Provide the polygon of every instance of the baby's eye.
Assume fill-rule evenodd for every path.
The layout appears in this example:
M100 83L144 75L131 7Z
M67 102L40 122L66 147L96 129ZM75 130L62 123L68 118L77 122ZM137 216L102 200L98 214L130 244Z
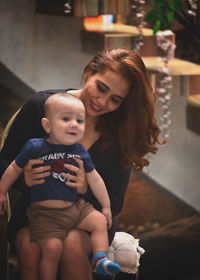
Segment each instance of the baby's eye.
M71 119L69 117L65 117L64 116L63 121L69 121Z
M80 119L79 119L76 121L80 124L84 123L84 121Z

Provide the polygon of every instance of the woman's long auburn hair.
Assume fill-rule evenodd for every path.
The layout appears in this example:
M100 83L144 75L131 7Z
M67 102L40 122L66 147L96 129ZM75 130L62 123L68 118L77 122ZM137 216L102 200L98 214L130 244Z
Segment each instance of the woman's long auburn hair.
M134 51L122 48L116 48L114 49L109 49L98 52L94 58L89 62L84 71L84 76L86 80L89 75L93 75L97 73L103 73L108 69L120 74L125 78L130 85L130 89L126 98L117 110L101 116L100 117L96 126L96 130L100 133L101 146L103 151L114 150L117 152L118 158L120 163L123 168L132 168L135 170L142 170L144 166L149 166L149 160L145 156L149 153L156 153L157 149L156 143L160 143L158 137L160 131L155 118L155 96L148 77L146 68L140 56L135 53Z

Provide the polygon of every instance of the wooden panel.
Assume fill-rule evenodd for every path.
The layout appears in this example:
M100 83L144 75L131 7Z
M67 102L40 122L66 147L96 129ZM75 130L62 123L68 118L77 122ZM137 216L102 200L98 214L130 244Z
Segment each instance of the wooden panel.
M200 65L180 59L175 58L171 60L170 60L168 64L168 65L171 75L176 76L187 75L185 76L194 75L200 75ZM158 67L164 66L164 63L161 61L156 58L158 57L143 57L144 62L147 68L150 72L154 72L154 73L158 72Z
M192 95L196 95L199 94L200 96L200 75L191 75L189 78L189 91L190 93L188 94Z
M71 4L70 4L72 8L70 13L66 14L65 12L64 14L64 5L66 2L66 0L37 0L36 3L36 12L41 13L54 14L59 15L83 17L86 16L97 16L101 14L116 14L129 15L131 12L129 0L100 0L102 1L96 0L70 0Z
M120 24L116 23L112 24L106 24L90 22L86 23L85 21L84 26L84 30L82 30L82 38L81 42L82 46L82 49L92 54L97 51L100 50L100 46L104 45L104 48L123 47L131 49L134 49L139 32L136 26L132 26L124 24ZM143 28L143 45L140 51L140 55L144 57L153 57L161 55L161 51L157 46L156 38L157 37L153 36L152 29L147 28ZM101 38L102 41L99 47L96 44L96 40L100 39L99 33L102 35ZM169 38L173 41L175 40L174 34ZM90 47L93 46L93 48Z
M124 1L118 0L100 0L102 1L96 0L74 0L75 13L73 14L76 16L96 16L102 14L118 14L129 15L131 11L130 7L129 0L122 0Z
M172 76L173 87L172 91L174 95L184 95L188 97L193 96L200 94L200 65L195 64L190 62L179 60L181 59L173 59L173 60L169 62L169 66L170 72ZM163 65L159 60L158 62L157 58L153 58L143 57L143 59L149 73L150 78L152 85L154 89L155 90L158 85L159 80L159 76L158 67Z
M200 99L200 95L198 95L199 98L196 98L193 96L188 99L188 102L186 108L186 120L187 128L194 132L195 133L199 135L200 135Z
M121 33L117 34L105 34L104 37L104 41L105 49L110 48L115 48L119 47L133 49L134 47L135 41L135 37L128 34L123 34L125 33L120 34Z
M99 15L99 11L98 0L74 0L74 16L80 17L87 16L95 16Z
M188 96L190 92L189 91L189 76L172 76L172 86L173 86L172 90L172 94L177 96L182 95ZM154 91L156 91L156 88L159 87L160 77L161 76L157 73L154 73L150 71L148 71L148 72L152 87L153 87Z

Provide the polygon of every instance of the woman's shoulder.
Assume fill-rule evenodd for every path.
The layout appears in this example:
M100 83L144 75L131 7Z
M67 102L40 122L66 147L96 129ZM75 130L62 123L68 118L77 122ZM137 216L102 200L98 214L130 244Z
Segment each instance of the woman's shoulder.
M49 90L45 90L39 91L34 94L27 100L22 109L22 112L30 112L34 111L38 112L42 112L43 115L44 104L48 97L53 94L59 91L59 89L53 89L55 90L47 89ZM63 92L67 90L62 90Z
M67 90L65 89L49 89L47 90L43 90L39 91L34 94L29 98L28 102L37 103L43 101L43 102L51 95L57 92L64 92Z
M45 89L47 90L42 90L37 92L37 94L44 95L44 96L47 95L48 96L54 94L58 92L65 92L69 89Z

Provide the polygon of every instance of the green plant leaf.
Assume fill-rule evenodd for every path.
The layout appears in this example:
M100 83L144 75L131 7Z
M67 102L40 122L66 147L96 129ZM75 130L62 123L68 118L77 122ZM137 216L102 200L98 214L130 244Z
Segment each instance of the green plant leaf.
M146 14L145 19L147 22L150 22L155 20L157 16L157 11L153 10L152 10Z
M174 0L172 4L172 5L175 11L176 10L180 10L180 8L182 4L182 0Z
M160 28L160 20L157 20L154 26L153 27L153 35L156 35L157 31L158 32Z
M167 15L168 23L171 23L173 19L174 15L174 11L168 11Z
M168 23L165 13L164 15L160 17L160 29L162 26L163 29L167 29L168 27Z
M159 31L157 30L162 29L164 30L169 28L172 21L174 17L175 11L180 10L182 4L182 0L154 0L153 3L153 8L147 13L145 17L145 21L153 24L153 31L154 35Z

